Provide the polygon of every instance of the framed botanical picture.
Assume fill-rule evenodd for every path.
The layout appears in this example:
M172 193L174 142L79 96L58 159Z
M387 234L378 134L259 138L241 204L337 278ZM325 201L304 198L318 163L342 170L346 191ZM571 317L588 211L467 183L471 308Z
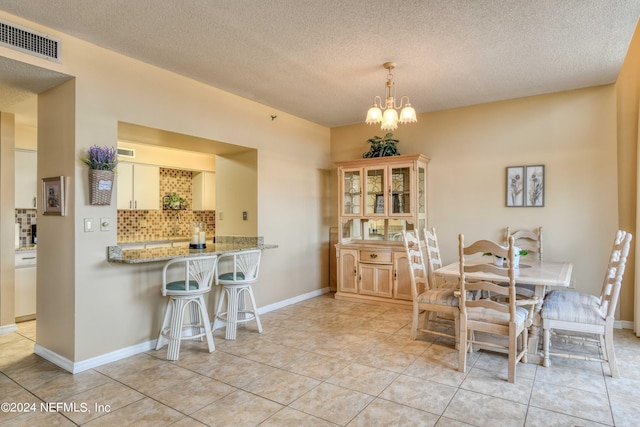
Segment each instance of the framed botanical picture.
M525 197L524 183L525 175L524 177L525 167L523 166L506 167L506 207L520 207L524 206L524 195Z
M525 206L532 207L544 207L545 170L544 165L530 165L532 166L526 166L525 178L526 176L525 189Z
M65 215L64 208L65 204L64 177L60 176L61 177L42 178L43 212L44 215L52 215L63 216Z

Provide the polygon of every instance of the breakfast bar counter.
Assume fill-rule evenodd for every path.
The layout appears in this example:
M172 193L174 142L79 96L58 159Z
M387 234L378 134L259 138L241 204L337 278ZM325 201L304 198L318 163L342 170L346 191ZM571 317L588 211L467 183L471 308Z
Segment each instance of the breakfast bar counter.
M156 247L140 249L129 249L125 246L108 246L108 261L114 263L136 264L154 262L165 261L178 258L186 258L225 253L254 249L273 249L279 246L272 244L263 244L263 237L254 237L234 236L220 237L216 238L216 243L207 243L206 248L200 249L191 249L187 246L172 246Z

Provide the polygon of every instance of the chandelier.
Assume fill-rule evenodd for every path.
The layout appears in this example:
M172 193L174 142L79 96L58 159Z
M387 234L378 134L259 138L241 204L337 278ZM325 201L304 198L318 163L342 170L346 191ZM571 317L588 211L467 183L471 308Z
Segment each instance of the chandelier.
M416 113L409 101L409 97L405 96L401 96L399 105L395 105L395 85L393 81L393 77L391 70L397 65L393 62L387 62L382 65L388 72L386 86L386 97L384 107L382 104L382 100L379 96L375 96L374 103L367 113L366 124L376 124L381 123L381 130L393 130L397 129L398 123L412 123L417 122ZM399 116L397 110L403 107Z

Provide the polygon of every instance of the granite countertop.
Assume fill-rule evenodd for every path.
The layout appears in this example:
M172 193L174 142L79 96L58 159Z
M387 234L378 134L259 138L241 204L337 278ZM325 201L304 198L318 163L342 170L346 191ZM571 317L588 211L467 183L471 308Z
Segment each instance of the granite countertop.
M137 244L144 244L167 243L182 242L186 242L190 241L190 236L155 236L150 239L146 239L134 238L118 240L118 245ZM207 241L212 241L214 236L212 235L207 235Z
M254 249L273 249L278 247L277 245L269 244L264 245L262 237L228 236L224 237L218 237L215 244L207 244L205 249L191 249L187 247L180 247L176 246L155 248L139 249L128 249L122 246L112 246L108 247L108 262L132 264L165 261L176 258L190 257L194 257L240 251Z
M37 246L34 244L30 244L26 245L22 245L18 247L15 248L16 253L17 252L28 251L33 251L37 249Z

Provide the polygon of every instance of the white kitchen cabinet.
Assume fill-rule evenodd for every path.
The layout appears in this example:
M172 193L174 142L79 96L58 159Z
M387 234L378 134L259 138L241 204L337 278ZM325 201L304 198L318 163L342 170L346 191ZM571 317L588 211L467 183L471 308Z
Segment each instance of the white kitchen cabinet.
M35 319L36 315L36 251L20 251L15 253L15 315L16 321L22 321Z
M117 208L125 210L160 210L160 197L159 192L160 178L158 166L120 162L117 169Z
M30 150L15 150L15 208L20 209L37 209L37 152Z
M203 211L205 210L210 211L215 210L215 174L211 172L200 172L198 173L194 173L192 182L193 186L193 191L192 210L197 211Z

